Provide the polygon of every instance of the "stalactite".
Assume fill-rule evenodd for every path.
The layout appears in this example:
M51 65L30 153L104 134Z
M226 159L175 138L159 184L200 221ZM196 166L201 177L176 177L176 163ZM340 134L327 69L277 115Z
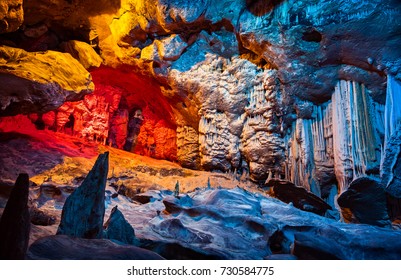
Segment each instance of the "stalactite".
M374 108L373 103L364 86L352 81L340 81L337 85L332 98L333 108L333 131L335 172L341 191L346 189L351 180L366 174L367 170L377 167L380 157L378 153L379 142L379 138L374 128L376 113L372 113Z
M214 111L208 111L201 118L199 122L199 150L203 156L201 159L201 165L207 169L218 169L225 172L230 170L233 168L238 168L240 163L239 141L238 137L230 133L229 128L229 119L225 114Z
M385 126L385 139L384 148L386 148L387 143L393 133L394 133L397 126L401 121L401 83L394 78L390 75L388 75L387 84L387 90L385 110L385 120L384 118Z

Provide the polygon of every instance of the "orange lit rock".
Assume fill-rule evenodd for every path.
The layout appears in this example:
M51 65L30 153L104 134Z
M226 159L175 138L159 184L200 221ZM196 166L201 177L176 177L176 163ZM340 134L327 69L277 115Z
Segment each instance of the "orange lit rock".
M47 128L51 127L55 125L56 117L56 115L54 111L51 111L42 115L42 119L46 127Z
M45 52L31 53L18 49L4 46L0 46L0 84L2 85L0 89L0 115L15 115L21 113L27 114L32 113L43 113L60 107L65 101L72 100L77 100L94 90L94 84L92 83L91 76L81 65L81 64L68 54L51 51Z
M23 14L22 0L2 0L0 3L0 34L3 33L16 31L21 25L23 21L24 13Z
M124 145L125 145L128 133L128 131L129 113L127 109L120 109L115 112L115 113L111 120L109 135L109 144L114 147L116 147L120 149L123 149Z

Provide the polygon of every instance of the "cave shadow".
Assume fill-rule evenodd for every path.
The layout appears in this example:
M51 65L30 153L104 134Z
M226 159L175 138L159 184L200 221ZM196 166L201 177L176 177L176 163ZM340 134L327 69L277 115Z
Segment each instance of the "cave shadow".
M254 15L259 17L265 15L273 10L274 7L280 4L286 0L273 0L269 1L265 0L246 0L246 9Z

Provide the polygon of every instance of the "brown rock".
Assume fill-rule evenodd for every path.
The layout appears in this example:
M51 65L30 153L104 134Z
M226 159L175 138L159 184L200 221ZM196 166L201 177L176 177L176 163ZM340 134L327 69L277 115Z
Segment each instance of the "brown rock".
M361 177L352 181L348 189L339 196L337 201L342 210L346 210L347 215L343 215L348 222L362 223L384 227L391 227L391 224L387 210L387 200L384 186L380 182L373 178L367 177Z

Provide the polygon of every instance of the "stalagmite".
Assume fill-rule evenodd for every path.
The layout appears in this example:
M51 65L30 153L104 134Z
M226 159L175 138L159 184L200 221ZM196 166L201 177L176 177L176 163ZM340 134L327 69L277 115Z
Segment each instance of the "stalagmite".
M391 136L399 126L401 122L401 82L395 80L395 78L388 74L387 83L387 89L385 109L385 141L384 148L386 148L388 142Z
M67 235L72 237L76 237L92 239L98 239L103 237L103 224L105 209L105 190L108 171L108 167L109 153L100 154L94 166L83 182L67 199L64 205L61 217L61 221L57 233L59 235Z
M387 92L385 108L384 107L385 115L384 119L385 127L385 132L383 155L382 153L381 169L380 169L382 181L389 193L397 198L401 198L401 177L400 173L401 167L400 161L401 155L401 106L400 102L401 98L401 83L397 81L389 74L387 84Z

